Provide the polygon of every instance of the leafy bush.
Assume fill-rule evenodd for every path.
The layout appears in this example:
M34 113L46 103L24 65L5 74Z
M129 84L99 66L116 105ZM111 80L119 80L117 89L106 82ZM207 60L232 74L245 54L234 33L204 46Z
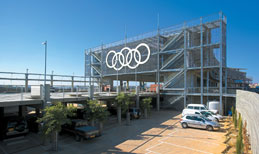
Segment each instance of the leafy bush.
M122 113L126 113L129 109L130 104L131 104L135 103L131 101L129 95L125 93L119 93L117 97L115 98L117 102L117 107L121 107L122 111Z
M58 148L58 134L61 130L62 125L71 123L71 120L67 117L73 117L75 114L76 108L72 106L65 106L61 103L60 102L55 105L48 107L47 106L44 110L45 113L41 119L40 117L37 121L38 123L42 123L41 132L45 139L46 138L50 138L54 136L52 136L53 134L55 136L54 141L56 142L52 142L55 144L55 149L57 152Z
M149 97L147 98L142 99L140 106L142 111L144 111L144 109L147 109L149 112L152 107L151 102L152 102L152 98L150 97Z
M109 112L108 112L106 107L105 107L100 103L96 100L90 100L87 104L85 108L85 111L88 118L88 120L96 120L96 119L100 121L104 121L109 115Z
M60 132L61 130L61 126L67 123L71 123L71 121L68 117L67 119L68 115L70 117L75 116L75 112L76 108L72 106L69 106L67 107L63 105L60 102L55 105L48 107L47 107L44 109L45 113L42 118L40 118L36 121L39 123L43 123L42 132L45 135L49 135L54 132Z

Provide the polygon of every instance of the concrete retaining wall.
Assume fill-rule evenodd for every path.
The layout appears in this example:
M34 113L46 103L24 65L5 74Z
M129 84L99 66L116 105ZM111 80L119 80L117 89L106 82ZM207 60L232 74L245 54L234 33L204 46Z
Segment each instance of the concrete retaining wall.
M250 136L251 146L253 153L254 154L259 154L259 94L252 92L245 91L241 90L237 90L236 101L236 108L239 113L241 113L241 115L244 123L246 120L247 124L247 130Z

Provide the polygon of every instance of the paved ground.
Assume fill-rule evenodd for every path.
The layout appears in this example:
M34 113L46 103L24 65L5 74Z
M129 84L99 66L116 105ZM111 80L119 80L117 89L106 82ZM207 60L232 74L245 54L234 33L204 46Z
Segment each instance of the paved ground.
M137 153L156 154L166 154L175 153L179 154L184 153L188 154L191 153L220 153L224 150L225 146L222 144L224 139L224 130L217 132L209 132L205 130L195 129L181 129L179 121L179 112L171 111L162 111L158 112L153 112L149 119L141 119L132 121L131 125L127 126L123 124L121 126L115 125L105 130L102 136L91 140L86 140L82 142L76 142L72 136L66 135L60 137L60 148L59 152L50 152L50 146L35 146L23 151L21 149L18 153L22 154L39 153L37 154L43 153L78 154L76 153L82 154L86 153L93 154L127 154L131 153L133 154Z

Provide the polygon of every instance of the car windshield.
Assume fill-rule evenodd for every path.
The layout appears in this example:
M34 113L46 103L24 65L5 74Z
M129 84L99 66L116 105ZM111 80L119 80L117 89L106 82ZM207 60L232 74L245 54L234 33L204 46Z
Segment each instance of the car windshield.
M203 116L202 118L206 121L213 121Z
M210 114L215 115L216 115L216 114L210 111L208 111Z
M208 112L203 111L202 113L201 111L202 115L205 115L206 117L211 116L213 116Z
M201 107L201 110L207 110L207 108L205 107Z

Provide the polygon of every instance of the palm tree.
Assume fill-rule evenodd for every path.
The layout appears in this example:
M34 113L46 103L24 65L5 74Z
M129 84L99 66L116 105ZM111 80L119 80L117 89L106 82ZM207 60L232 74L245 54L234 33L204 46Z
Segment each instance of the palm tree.
M98 120L99 124L100 131L104 130L103 129L103 123L107 118L109 116L109 112L107 111L107 107L104 106L96 100L90 100L88 103L87 107L85 109L86 113L90 120L95 121L93 120Z
M142 111L144 111L144 116L146 119L148 115L147 115L150 110L152 106L151 104L152 100L152 99L153 98L150 97L142 99L141 106Z
M75 113L74 113L76 109L74 107L70 106L65 106L61 103L60 102L55 105L48 107L47 106L44 110L45 113L42 118L40 118L36 121L41 124L42 124L42 134L47 138L52 136L53 134L54 136L54 144L53 149L54 147L57 152L58 148L58 134L61 130L62 125L71 123L71 121L68 117L68 116L71 117L75 115Z
M116 103L117 109L117 113L118 123L121 124L121 114L124 113L122 114L126 113L127 117L127 123L128 125L130 121L129 106L129 105L133 103L134 102L130 101L130 98L128 94L124 93L119 93L117 97L116 96L117 105Z

